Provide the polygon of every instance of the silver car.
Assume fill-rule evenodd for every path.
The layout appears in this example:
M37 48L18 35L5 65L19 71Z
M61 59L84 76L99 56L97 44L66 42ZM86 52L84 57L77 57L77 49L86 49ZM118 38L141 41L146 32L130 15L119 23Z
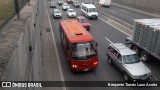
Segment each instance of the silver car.
M58 1L58 5L62 5L64 2L60 0Z
M70 7L67 3L63 3L62 6L62 8L64 11L70 9Z
M50 8L56 8L57 7L55 3L56 2L51 2L50 4Z
M151 71L140 59L136 53L136 52L127 47L121 43L113 43L115 44L110 44L110 45L107 49L107 53L108 61L110 64L114 64L123 74L123 77L125 81L137 81L142 80L142 81L151 79L152 75Z
M73 9L68 9L66 12L68 17L76 17L76 11Z
M54 9L53 12L53 17L56 18L61 18L62 16L62 12L58 9Z
M73 1L73 6L76 7L80 7L80 3L77 1Z

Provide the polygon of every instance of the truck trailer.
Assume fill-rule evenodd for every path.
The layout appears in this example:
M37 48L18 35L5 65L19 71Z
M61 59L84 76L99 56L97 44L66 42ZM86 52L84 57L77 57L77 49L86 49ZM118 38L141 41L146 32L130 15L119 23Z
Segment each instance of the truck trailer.
M98 4L104 7L110 7L111 1L112 0L99 0Z
M158 59L159 61L160 59L160 19L156 18L152 18L154 19L140 19L134 20L133 31L133 36L129 37L126 37L126 44L130 44L132 50L136 51L136 52L140 57L140 59L146 62L151 60L150 56L151 57L154 57Z

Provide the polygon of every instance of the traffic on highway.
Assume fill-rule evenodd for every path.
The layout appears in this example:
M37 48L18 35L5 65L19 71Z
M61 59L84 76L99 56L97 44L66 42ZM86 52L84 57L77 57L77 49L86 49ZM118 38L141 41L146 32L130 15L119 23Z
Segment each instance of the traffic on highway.
M159 32L160 30L160 19L153 19L153 17L136 12L120 7L111 4L111 0L47 0L46 3L48 14L55 38L56 43L63 75L65 81L123 81L125 82L130 81L134 82L143 81L160 81L160 74L159 70L160 66L160 48L159 44L160 36ZM123 88L118 88L118 90L125 90L129 89L131 90L138 89L157 90L157 87L141 88L133 88L125 87ZM95 88L87 87L83 90L105 90L105 87L99 87ZM68 90L82 90L82 88L69 87ZM112 87L107 89L113 89Z

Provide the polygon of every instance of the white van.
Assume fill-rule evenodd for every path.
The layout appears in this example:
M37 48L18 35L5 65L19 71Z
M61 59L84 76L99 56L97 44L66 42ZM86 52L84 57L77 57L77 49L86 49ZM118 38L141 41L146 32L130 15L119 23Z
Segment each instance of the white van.
M111 3L111 0L99 0L98 4L101 4L99 5L109 7Z
M86 3L82 3L81 6L81 10L83 14L89 18L92 18L97 19L98 15L98 13L96 7L92 4Z

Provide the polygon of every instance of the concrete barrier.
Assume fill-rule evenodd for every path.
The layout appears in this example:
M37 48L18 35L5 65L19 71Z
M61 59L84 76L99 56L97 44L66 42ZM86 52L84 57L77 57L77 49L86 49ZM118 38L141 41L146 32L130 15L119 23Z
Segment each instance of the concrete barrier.
M30 0L30 4L32 5L26 5L22 10L20 14L21 16L21 20L19 21L15 20L9 24L9 26L1 33L0 34L0 81L38 81L39 79L39 72L40 67L39 63L41 59L41 42L40 33L37 16L38 14L38 9L39 1L37 0ZM25 88L0 88L3 90L25 90L27 89ZM29 89L26 90L32 90L31 88Z
M117 4L120 5L129 7L137 10L141 10L143 13L143 11L148 12L148 14L152 16L159 17L160 15L160 4L159 6L160 0L112 0L112 2ZM153 15L154 14L156 15Z

